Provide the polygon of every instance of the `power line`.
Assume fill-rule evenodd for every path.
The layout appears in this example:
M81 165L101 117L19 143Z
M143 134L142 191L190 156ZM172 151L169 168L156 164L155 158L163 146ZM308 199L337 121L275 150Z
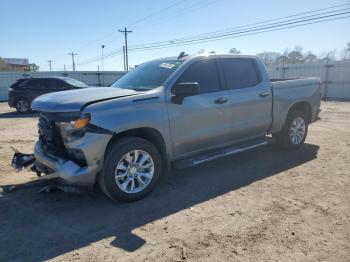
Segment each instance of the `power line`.
M258 22L236 27L234 27L227 29L220 30L212 32L211 33L215 33L224 32L228 30L234 29L238 29L243 27L262 24L264 23L276 21L288 18L295 17L303 15L317 12L341 7L348 6L350 5L350 3L347 3L339 5L334 5L329 7L312 10L304 12L283 17L276 18ZM163 24L167 22L172 22L174 19L182 16L207 6L211 4L215 3L218 1L208 2L210 0L205 0L193 4L188 7L189 8L179 10L181 13L181 11L185 11L184 13L176 14L169 19L166 20L162 22L159 22L150 24L150 26L154 25ZM156 12L154 13L159 13L163 10L164 11L180 4L186 1L184 0L184 1L180 1L175 3ZM142 21L142 22L155 15L149 15L134 22L129 24L128 26L131 25L136 24ZM194 35L190 37L201 37L201 36L209 34L208 32L204 34ZM178 40L183 39L181 38L177 39L174 40ZM183 37L183 38L187 38L188 37ZM334 12L336 11L331 11ZM140 27L143 28L145 27Z
M346 11L348 12L344 12L330 15L326 15L318 17L311 18L290 22L285 23L285 22L273 25L265 26L266 25L256 28L252 28L254 29L249 28L244 30L235 31L222 34L212 35L210 35L196 39L192 39L180 41L177 41L171 40L166 43L153 45L152 44L146 45L142 47L134 47L129 50L146 50L154 48L162 47L166 47L172 45L186 45L186 43L195 43L210 42L205 40L212 40L210 39L218 40L224 37L240 34L263 30L267 29L280 27L315 20L319 20L325 18L336 16L344 15L350 13L350 11Z
M164 21L164 19L158 20L153 21L153 23L149 24L148 23L148 27L152 27L156 25L162 24L162 25L166 23L172 22L177 18L183 16L187 14L192 13L198 10L214 3L216 3L221 0L215 0L210 2L210 0L205 0L193 4L186 8L181 9L176 13L171 15L171 19L168 18L170 17L166 17ZM140 28L144 28L146 24L145 23L143 27Z
M207 40L206 41L202 41L199 43L203 43L217 41L226 39L230 39L240 37L246 36L259 34L268 32L279 31L285 29L294 28L303 26L307 25L316 24L324 22L333 21L343 19L350 18L350 16L342 16L344 17L339 17L317 21L302 24L298 25L288 26L280 28L268 30L258 31L260 32L248 33L242 34L234 36L228 36L224 38ZM177 44L166 46L158 47L150 49L130 50L130 52L147 51L151 50L155 50L167 48L182 46L197 44L197 42L192 42L190 43L181 44Z
M236 28L241 28L241 30L232 30L233 28L221 30L200 35L201 37L196 36L179 38L177 39L165 41L132 46L130 48L131 52L151 50L194 44L220 40L242 36L251 35L255 33L261 33L275 31L289 28L298 27L306 25L335 20L343 19L348 17L338 17L334 19L325 19L331 17L344 15L348 14L347 9L335 10L297 18L285 20L277 23L266 24L266 22L280 20L287 18L300 16L304 14L315 13L315 12L334 8L340 6L331 6L333 7L319 9L301 13L279 18L267 20L265 21L238 27L233 27ZM109 54L109 57L117 55L122 51L115 50ZM261 26L249 27L247 26L261 24ZM84 64L89 64L87 60ZM331 13L339 12L335 14L331 14ZM330 14L328 15L321 15L323 14ZM223 32L220 34L216 32Z
M299 27L307 25L315 24L325 22L338 20L343 19L350 18L350 16L342 16L344 17L339 17L327 19L320 21L315 21L302 24L298 25L288 26L281 28L267 30L259 31L260 32L247 33L239 35L233 36L229 36L224 38L218 39L220 40L229 39L247 36L260 34L269 32L278 31L286 29ZM143 50L130 50L130 52L137 52L141 51L154 50L168 48L180 46L196 44L197 43L188 43L186 44L180 44L163 47L159 47L151 49ZM215 40L207 40L200 43L203 43L213 41L217 41Z
M78 63L77 65L79 66L88 64L102 60L101 59L100 55L95 57L91 58ZM106 60L106 58L111 57L112 57L121 53L122 51L122 49L120 48L109 52L104 55L104 59Z
M295 17L307 14L319 12L325 10L327 10L341 7L348 6L350 5L350 3L346 3L346 4L330 6L330 7L318 9L300 13L295 14L283 17L276 18L262 21L258 22L230 28L227 29L217 30L210 33L220 32L224 32L228 30L243 28L249 26L257 25L275 21L282 20L288 18ZM203 35L211 34L209 33L205 33L203 34L199 34L191 36L192 38L204 36ZM179 38L176 40L185 39L189 37L185 37L181 38ZM331 11L334 12L336 11Z
M210 2L210 0L203 0L205 1L200 1L189 6L188 8L182 9L179 11L188 11L185 13L183 13L176 16L172 16L171 22L175 18L182 16L188 13L192 13L192 12L209 5L215 3L220 0L217 0ZM164 8L159 10L129 24L128 26L137 24L142 22L152 17L157 15L158 13L162 13L187 1L188 0L181 0ZM92 61L91 63L99 60L98 56L97 58L88 59ZM85 60L78 65L82 64L86 64ZM113 33L106 35L108 36L112 35L116 32L111 32ZM82 47L84 47L90 44L87 44ZM106 38L108 37L103 37ZM93 41L96 42L98 41Z
M182 0L174 3L150 14L146 16L128 24L127 27L129 27L140 23L152 17L158 15L156 14L162 13L171 9L172 8L182 4L183 3L187 1L188 0ZM83 45L79 48L77 49L82 49L92 44L92 43L96 43L102 40L104 40L110 37L116 33L118 31L116 30L112 30L112 32L100 38L93 41L87 43Z
M301 18L302 19L304 19L322 15L333 13L335 12L346 11L350 10L349 8L344 8L346 9L341 9L339 10L326 12L308 16L301 17L293 19L286 20L279 22L274 23L264 24L260 26L252 27L248 27L248 25L245 26L235 27L227 29L211 32L204 34L187 37L179 38L171 40L159 42L155 42L146 44L142 44L133 46L133 48L141 48L145 46L156 45L168 44L178 42L188 41L195 40L200 40L204 38L211 37L219 37L224 34L230 34L234 32L240 32L240 30L233 30L232 32L232 29L236 29L240 28L245 30L249 30L260 29L261 27L268 26L273 26L275 25L280 27L281 23L285 23L289 22L294 23L302 22ZM323 17L321 17L317 17L313 19L319 19ZM336 14L334 15L338 15L340 14ZM259 23L254 23L257 24Z
M211 40L201 41L201 43L209 42L214 41L220 40L229 39L246 36L254 35L269 32L277 31L286 29L290 28L294 28L303 26L313 24L330 21L338 20L342 19L349 18L350 16L345 16L341 17L338 17L324 20L320 21L315 21L297 25L290 26L286 26L281 28L266 30L261 31L257 32L247 33L242 34L233 36L228 36L224 38ZM130 52L134 52L145 51L161 49L169 48L173 47L182 46L188 45L197 44L197 42L190 42L192 43L180 44L175 44L166 46L151 48L153 49L146 49L130 50Z
M177 1L174 3L170 5L152 13L131 23L126 26L128 27L133 26L142 22L148 19L166 11L187 1L188 0L180 0L182 1Z

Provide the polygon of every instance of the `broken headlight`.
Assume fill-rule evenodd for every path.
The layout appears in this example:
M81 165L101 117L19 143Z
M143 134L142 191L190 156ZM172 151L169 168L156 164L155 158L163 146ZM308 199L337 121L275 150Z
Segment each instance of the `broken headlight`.
M85 114L73 121L67 122L58 122L57 125L60 129L61 136L64 142L72 142L84 136L86 128L90 121L90 116L89 114Z

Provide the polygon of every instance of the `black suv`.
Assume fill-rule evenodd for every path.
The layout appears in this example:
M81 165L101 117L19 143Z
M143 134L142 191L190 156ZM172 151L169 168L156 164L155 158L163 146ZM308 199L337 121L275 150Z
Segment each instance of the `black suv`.
M8 103L10 107L15 107L18 112L23 113L27 113L31 111L31 104L34 99L39 96L48 93L67 90L77 89L89 87L85 83L71 78L63 77L51 77L49 78L36 78L20 79L9 88L9 94Z

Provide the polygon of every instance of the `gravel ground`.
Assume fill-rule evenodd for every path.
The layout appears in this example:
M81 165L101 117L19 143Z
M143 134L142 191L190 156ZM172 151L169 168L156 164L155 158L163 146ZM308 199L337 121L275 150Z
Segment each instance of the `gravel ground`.
M61 192L39 193L33 188L0 195L0 261L40 261L44 260L67 261L81 260L86 261L182 261L186 260L219 261L350 261L350 102L323 102L321 120L311 125L306 143L299 151L285 152L269 147L263 148L218 160L193 168L175 172L169 182L163 182L147 199L129 204L112 202L98 191L92 194L70 194ZM37 118L35 114L22 116L17 114L4 103L0 103L0 186L24 183L35 179L35 174L25 171L16 174L8 165L12 155L11 146L25 152L31 152L37 136Z

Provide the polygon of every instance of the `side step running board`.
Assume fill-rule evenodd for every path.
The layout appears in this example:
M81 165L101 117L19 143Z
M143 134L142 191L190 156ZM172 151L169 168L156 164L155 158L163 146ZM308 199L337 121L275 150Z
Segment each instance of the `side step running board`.
M174 167L177 169L181 169L199 165L206 162L224 157L242 152L251 149L267 145L273 142L273 138L269 137L265 137L258 139L254 140L243 143L218 150L210 153L204 154L187 159L179 160L174 162Z

